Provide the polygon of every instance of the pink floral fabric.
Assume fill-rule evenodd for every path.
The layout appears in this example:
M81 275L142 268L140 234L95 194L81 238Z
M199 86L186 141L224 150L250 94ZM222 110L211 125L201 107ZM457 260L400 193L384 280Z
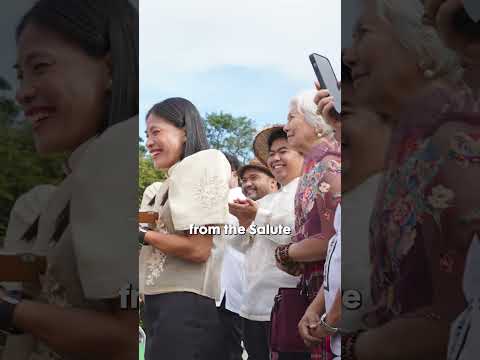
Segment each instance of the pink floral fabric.
M379 325L395 317L418 312L452 320L465 304L461 295L461 281L467 248L475 233L480 231L480 195L474 184L480 176L480 117L475 107L477 103L466 93L454 96L442 89L437 89L429 96L418 100L399 121L399 126L394 133L385 173L378 195L376 207L372 216L371 229L372 297L375 308L369 318L371 325Z
M295 201L295 225L296 233L293 242L299 242L307 238L316 238L320 241L328 241L334 233L334 216L336 207L341 198L340 191L336 193L334 189L340 189L341 175L341 166L340 145L335 140L325 141L313 148L311 152L305 156L304 173L298 185ZM307 288L310 301L315 297L323 282L323 276L324 260L304 264L305 268L301 280ZM329 360L333 358L329 349L329 339L312 351L311 358L316 359Z

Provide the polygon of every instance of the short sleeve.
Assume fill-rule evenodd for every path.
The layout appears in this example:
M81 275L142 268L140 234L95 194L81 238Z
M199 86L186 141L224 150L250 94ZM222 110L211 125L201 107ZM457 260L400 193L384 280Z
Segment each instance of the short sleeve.
M87 299L106 299L117 298L120 290L127 286L138 288L138 226L137 222L138 200L137 194L138 184L138 145L133 140L132 133L138 132L138 119L132 118L110 128L91 144L78 167L73 174L71 205L71 218L73 249L79 278L81 282L84 294Z
M176 231L188 230L191 225L222 225L228 223L228 206L229 182L231 174L230 165L224 155L218 150L211 149L199 152L184 159L175 167L170 175L170 185L168 195L168 199L174 227Z
M142 199L140 207L140 211L151 211L155 202L155 198L160 188L161 188L162 182L154 182L154 183L145 188L142 198Z
M51 197L56 189L56 187L52 185L39 185L29 191L18 198L11 211L6 235L4 241L4 249L11 251L23 251L32 245L22 244L21 240L25 237L26 233L34 227L41 214L45 209Z

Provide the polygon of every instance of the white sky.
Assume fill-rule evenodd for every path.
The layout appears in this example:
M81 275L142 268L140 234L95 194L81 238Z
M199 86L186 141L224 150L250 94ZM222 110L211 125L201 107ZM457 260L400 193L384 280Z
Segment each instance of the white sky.
M155 103L171 96L182 96L192 100L202 113L224 111L236 116L251 117L260 128L268 123L285 121L289 99L302 90L313 88L315 76L307 56L316 51L330 59L337 75L340 79L341 29L341 0L246 0L242 1L214 0L183 0L169 1L141 0L140 5L140 132L143 136L145 112Z
M339 58L341 43L341 21L340 0L246 0L242 1L208 0L199 1L189 0L163 1L143 0L140 3L140 44L141 76L142 82L155 81L157 75L167 77L179 72L195 72L222 65L236 65L254 67L271 67L295 80L307 80L312 83L312 69L305 65L311 52L318 52L332 59L336 71L339 76Z

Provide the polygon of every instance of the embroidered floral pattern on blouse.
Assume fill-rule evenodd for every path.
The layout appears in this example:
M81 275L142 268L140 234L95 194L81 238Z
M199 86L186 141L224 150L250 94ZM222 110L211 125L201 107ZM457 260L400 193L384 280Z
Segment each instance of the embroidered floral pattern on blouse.
M461 166L465 168L469 167L471 165L480 165L480 134L467 134L463 132L457 132L452 138L450 142L449 157L457 162Z
M335 160L330 160L329 163L329 170L336 173L341 173L341 163Z
M320 196L324 197L331 185L325 182L320 183L324 178L326 172L330 169L325 164L321 163L317 163L310 171L304 174L300 182L299 189L303 189L303 192L300 197L301 205L300 207L296 207L296 209L299 213L301 219L306 219L308 215L313 208L317 197Z
M46 271L45 275L41 276L40 279L42 290L42 299L48 303L65 308L71 308L72 306L67 299L66 288L57 281L53 275L50 267L48 267ZM52 350L42 342L38 342L36 345L36 349L30 354L28 360L62 360L61 356Z
M58 282L54 277L51 272L51 268L48 268L45 274L41 279L42 283L42 293L48 303L67 308L72 306L67 299L66 288Z
M429 204L435 209L445 209L451 206L451 203L454 197L454 194L452 190L448 189L442 185L438 185L432 189L431 194L427 199Z
M372 283L373 289L385 289L384 294L376 294L378 304L386 307L393 311L400 311L399 297L396 293L397 289L394 285L395 279L400 279L402 261L413 247L418 235L416 228L419 223L423 222L425 215L430 214L436 221L440 222L440 215L450 204L453 198L453 192L441 185L430 188L443 162L429 140L422 143L416 143L409 140L409 149L414 149L413 153L402 153L406 158L402 165L390 171L384 180L383 201L381 211L372 215L371 233L374 240L371 251L373 258L373 273ZM377 243L377 239L386 243ZM424 201L428 193L428 201Z
M152 252L146 262L146 273L147 271L145 283L148 286L153 286L157 280L161 275L161 274L165 269L165 264L167 257L164 253L157 249L152 248Z
M195 199L199 201L203 208L210 209L213 205L217 203L218 199L224 195L223 189L228 185L224 179L219 176L209 176L205 174L197 185L194 190L194 195Z
M325 182L323 182L320 184L319 191L322 193L327 193L329 190L331 186L331 185Z

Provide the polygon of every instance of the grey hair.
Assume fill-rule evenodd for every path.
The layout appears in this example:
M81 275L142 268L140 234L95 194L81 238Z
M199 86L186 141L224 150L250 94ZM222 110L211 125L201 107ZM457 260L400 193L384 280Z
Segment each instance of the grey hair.
M317 106L314 102L314 98L316 94L316 90L308 90L302 92L291 99L289 105L289 113L295 111L303 115L306 122L311 126L316 129L320 130L324 136L333 134L333 129L324 119L321 115L317 114Z
M432 70L434 79L443 79L454 82L459 81L462 76L462 71L459 65L459 60L455 52L446 47L436 31L433 27L423 24L422 19L424 12L424 6L420 0L376 0L377 8L377 15L392 26L398 39L403 46L417 55L419 66L424 70Z

